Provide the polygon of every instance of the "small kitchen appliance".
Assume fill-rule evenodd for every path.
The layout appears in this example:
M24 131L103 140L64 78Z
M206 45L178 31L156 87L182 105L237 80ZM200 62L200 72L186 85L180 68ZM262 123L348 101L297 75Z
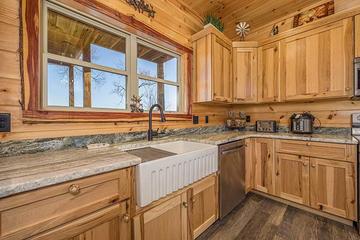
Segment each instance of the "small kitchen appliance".
M310 134L313 133L313 128L315 117L311 114L307 112L305 112L301 114L296 114L294 113L290 118L290 128L291 132L296 133Z
M277 123L276 121L268 120L260 120L256 121L256 131L259 132L264 132L273 133L277 131Z

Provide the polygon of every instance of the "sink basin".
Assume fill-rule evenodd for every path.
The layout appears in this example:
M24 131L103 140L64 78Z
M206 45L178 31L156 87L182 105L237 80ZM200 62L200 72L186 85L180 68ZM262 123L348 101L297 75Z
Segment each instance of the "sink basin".
M178 141L162 144L155 144L150 146L151 149L157 149L166 152L174 153L174 155L165 156L154 160L144 162L136 166L136 180L137 202L138 206L143 207L158 199L189 185L217 171L218 169L218 147L213 145L198 143L183 141ZM140 151L141 153L141 149L136 149Z

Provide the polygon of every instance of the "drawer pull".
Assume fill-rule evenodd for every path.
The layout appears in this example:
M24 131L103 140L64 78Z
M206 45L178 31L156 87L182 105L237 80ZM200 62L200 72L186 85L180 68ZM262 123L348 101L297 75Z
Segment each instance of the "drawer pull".
M76 184L71 184L73 185L70 185L69 189L69 193L71 193L73 195L78 195L80 192L80 186Z
M183 202L182 205L186 208L188 208L188 203L187 202Z
M124 214L123 216L123 220L126 224L127 223L130 221L130 217L129 214Z

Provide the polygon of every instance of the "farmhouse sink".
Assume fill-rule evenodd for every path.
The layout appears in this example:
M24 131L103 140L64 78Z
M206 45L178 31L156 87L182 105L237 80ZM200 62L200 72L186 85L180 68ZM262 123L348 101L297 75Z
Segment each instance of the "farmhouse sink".
M199 143L183 141L177 141L163 144L155 144L150 146L151 149L143 149L145 151L152 151L155 153L154 149L160 150L160 152L173 153L174 155L169 154L159 158L143 162L136 166L136 180L137 202L138 206L143 207L167 195L191 184L217 171L218 169L218 150L217 146ZM142 149L137 149L139 154L142 150Z

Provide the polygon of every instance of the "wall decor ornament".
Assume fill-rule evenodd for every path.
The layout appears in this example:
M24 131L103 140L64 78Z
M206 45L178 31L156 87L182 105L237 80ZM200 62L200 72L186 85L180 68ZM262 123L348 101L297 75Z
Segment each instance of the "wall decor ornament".
M128 4L133 6L135 10L139 12L139 13L143 13L145 12L147 13L149 18L154 18L156 13L152 5L147 3L146 4L144 0L126 0L126 1Z
M324 17L334 14L334 10L335 6L334 5L334 1L330 1L321 5L308 10L298 14L294 17L293 24L293 28L304 25L304 24L309 23Z
M246 22L240 22L236 25L236 29L235 29L237 33L237 35L239 35L241 40L244 40L246 35L248 35L250 31L250 25Z

